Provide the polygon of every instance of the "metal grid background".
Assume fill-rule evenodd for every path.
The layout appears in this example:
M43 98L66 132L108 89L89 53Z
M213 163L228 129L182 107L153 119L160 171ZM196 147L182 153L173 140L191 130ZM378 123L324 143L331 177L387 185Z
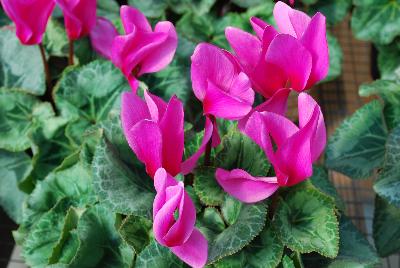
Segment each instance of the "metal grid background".
M342 76L334 81L322 84L312 91L312 94L318 98L324 112L329 135L333 133L335 129L342 121L347 116L351 114L357 109L369 100L365 98L361 99L358 94L358 89L361 84L372 81L371 70L371 44L354 39L350 27L350 21L347 19L340 24L331 29L331 30L338 40L343 50L343 59ZM329 175L346 204L346 213L353 221L356 226L362 231L373 245L372 230L372 225L374 205L374 193L372 187L372 178L367 180L352 180L341 174L330 171ZM14 267L23 267L19 256L11 255L14 244L14 242L10 231L17 227L12 221L8 219L0 209L0 267L6 267L9 260L14 263ZM391 268L400 267L400 252L382 260L382 267L387 268ZM289 112L295 110L297 105L294 98L289 105Z

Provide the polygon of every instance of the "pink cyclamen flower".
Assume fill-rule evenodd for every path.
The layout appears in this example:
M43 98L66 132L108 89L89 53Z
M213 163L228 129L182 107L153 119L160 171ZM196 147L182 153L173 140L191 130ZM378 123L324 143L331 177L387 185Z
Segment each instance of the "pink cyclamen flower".
M177 97L173 96L167 104L160 98L145 91L143 100L135 94L131 92L126 92L122 94L121 114L121 118L123 130L128 143L137 156L139 160L145 164L147 173L153 178L156 170L162 167L166 169L168 173L174 176L180 173L187 174L195 167L198 160L205 150L207 141L210 140L213 134L213 126L209 120L206 121L205 133L202 144L197 152L185 161L181 162L184 150L184 113L182 104Z
M295 0L289 0L290 5L292 5L293 6L295 2Z
M274 167L277 178L277 181L280 186L292 186L312 176L312 163L316 161L323 151L326 143L326 132L323 115L319 106L312 97L305 93L301 93L298 98L299 122L299 126L297 126L291 121L282 115L277 113L267 111L263 112L254 112L246 123L242 131L260 146L261 146ZM276 147L275 152L271 137Z
M196 48L191 58L192 62L191 67L191 75L193 90L196 96L203 104L204 114L226 119L233 120L240 119L250 112L254 99L254 91L252 90L250 82L246 74L242 72L239 66L232 55L228 52L210 44L204 43L200 43Z
M306 14L300 11L295 10L282 2L277 2L274 8L274 17L276 21L280 32L276 31L274 27L257 18L253 17L250 21L257 36L255 36L237 28L231 27L227 27L225 33L227 39L235 53L241 66L252 82L254 89L267 98L272 96L276 91L282 88L290 88L299 92L309 88L326 77L329 66L329 56L326 35L326 20L324 16L318 12L311 18Z
M44 35L49 18L55 6L54 0L1 0L1 3L5 12L11 20L15 23L16 27L16 34L22 44L27 45L33 45L41 43Z
M122 6L120 11L122 23L126 34L118 36L114 39L112 47L112 61L123 73L129 81L134 92L136 92L138 86L138 82L136 78L146 73L152 73L157 72L165 68L172 60L177 47L177 34L175 28L171 22L166 21L158 22L155 27L154 31L144 15L137 9L127 6Z
M118 32L114 25L108 19L101 17L97 17L96 26L91 30L90 34L90 38L92 46L94 50L105 58L111 60L111 50L113 41L116 36L118 36Z
M162 168L157 170L154 179L154 185L157 193L153 205L153 230L155 238L160 244L167 247L184 262L193 267L202 267L206 264L208 253L208 245L207 241L201 232L195 228L196 216L195 206L184 188L183 182L178 182ZM177 218L174 217L176 210L178 214Z
M96 23L96 0L55 0L63 12L65 25L67 34L70 40L76 40L85 36L88 35Z

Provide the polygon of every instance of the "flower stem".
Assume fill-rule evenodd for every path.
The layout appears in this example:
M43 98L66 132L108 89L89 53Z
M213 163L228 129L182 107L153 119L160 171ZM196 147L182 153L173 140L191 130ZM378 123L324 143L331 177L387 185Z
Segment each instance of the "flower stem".
M46 82L48 90L51 90L51 80L49 68L48 63L46 59L45 50L42 43L41 43L37 46L39 46L41 54L43 64L45 75Z
M204 166L210 166L211 164L211 157L212 141L212 137L211 137L206 146L206 148L204 160ZM209 115L209 119L210 119L214 127L216 118L212 115Z
M69 53L68 64L70 65L74 65L74 42L73 40L69 40Z
M278 191L277 191L271 196L271 200L268 211L268 216L270 220L272 220L276 211L277 205L278 205L279 197Z

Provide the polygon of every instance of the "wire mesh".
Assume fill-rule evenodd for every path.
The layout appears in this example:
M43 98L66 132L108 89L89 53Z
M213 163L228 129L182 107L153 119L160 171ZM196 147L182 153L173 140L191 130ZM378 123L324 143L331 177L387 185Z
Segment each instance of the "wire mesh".
M317 96L322 107L327 125L328 135L331 135L346 116L350 115L370 99L366 98L360 98L358 91L360 84L372 82L371 67L372 44L354 39L350 25L350 19L348 18L341 23L330 30L339 41L343 51L343 56L342 75L334 81L319 85L315 93ZM362 180L353 180L337 172L330 171L329 175L346 204L346 214L351 218L353 222L373 245L372 229L375 193L372 188L373 178ZM389 268L400 267L400 252L382 260L381 267Z

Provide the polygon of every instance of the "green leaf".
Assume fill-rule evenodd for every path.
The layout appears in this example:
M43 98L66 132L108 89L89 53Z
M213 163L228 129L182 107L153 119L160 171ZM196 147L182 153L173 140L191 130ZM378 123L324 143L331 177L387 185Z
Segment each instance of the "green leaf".
M200 42L209 40L214 32L213 21L209 15L205 15L201 16L194 13L187 13L182 16L180 20L177 22L176 27L181 36L194 43L198 43Z
M167 248L159 244L153 239L148 246L138 255L135 265L136 268L155 268L153 267L162 268L166 268L175 267L173 268L185 267L182 261L181 261Z
M398 228L400 225L400 210L397 206L392 205L385 200L376 195L375 206L373 226L373 235L376 249L381 257L385 257L397 252L400 250L400 229Z
M235 223L239 216L242 208L243 203L239 201L231 196L226 194L225 197L223 204L221 205L221 209L223 216L227 222L227 223L231 225Z
M0 144L0 148L15 152L19 151L23 151L29 148L31 144L29 137L29 135L34 128L35 117L33 117L34 106L39 105L39 101L31 95L26 94L20 91L0 88L0 131L1 135Z
M20 223L22 219L22 204L26 198L28 196L18 188L18 183L25 178L29 174L32 169L32 165L30 157L26 153L22 152L14 153L2 150L0 150L0 205L4 210L16 223Z
M14 31L10 30L10 27L3 27L0 31L0 87L16 88L20 88L24 91L36 95L43 95L46 89L45 82L45 77L43 63L41 57L40 51L38 46L24 46L18 40Z
M334 25L341 22L346 16L350 10L352 6L352 0L324 0L322 1L318 1L313 5L310 7L311 13L314 13L318 11L325 15L327 20L327 24Z
M216 158L216 166L223 168L227 170L237 169L241 169L245 170L249 173L254 176L266 176L271 166L263 150L259 146L246 136L241 133L235 128L229 131L228 134L223 137Z
M324 168L320 166L315 166L314 164L313 169L313 176L309 179L313 186L315 186L317 189L331 197L335 200L336 205L340 210L344 211L345 209L345 205L332 182L329 179L328 175L328 171Z
M385 199L392 205L396 206L400 209L400 167L399 163L400 159L400 124L389 134L386 146L386 156L384 168L383 168L373 186L376 193L381 197Z
M52 256L53 250L56 246L61 238L65 223L69 220L65 215L71 203L68 199L61 199L52 209L41 216L30 231L22 248L22 255L29 266L36 267L43 267L49 264L49 260Z
M46 28L46 31L43 40L43 44L48 54L61 57L63 56L67 56L69 52L69 43L64 26L60 22L55 19L50 19Z
M119 19L119 14L120 8L118 3L114 0L97 0L97 16L105 17L109 19L110 20Z
M285 255L282 260L282 267L285 268L296 268L293 261L289 256Z
M351 25L353 32L357 38L364 40L369 40L379 44L388 44L393 41L395 37L400 35L400 29L398 26L400 23L400 0L373 0L369 1L355 1L354 3L356 7L353 11L352 16Z
M215 33L212 38L211 42L220 47L227 50L230 50L230 46L225 36L225 28L229 26L234 27L236 27L245 30L252 31L249 27L248 18L245 16L241 14L230 12L229 12L217 20L216 19L215 28Z
M215 236L215 240L209 241L208 263L213 263L224 257L234 254L250 243L261 231L263 228L265 223L267 211L266 205L264 202L260 202L252 205L246 204L243 205L237 220L222 232Z
M219 268L238 268L245 267L246 261L246 257L244 251L241 251L236 254L229 256L226 257L220 260L214 264L214 267Z
M315 189L309 188L298 188L292 188L287 196L279 202L274 218L274 225L277 229L284 244L292 250L302 253L309 253L315 251L326 257L333 258L338 254L339 244L339 236L338 221L335 214L335 206L333 200L324 194Z
M152 181L148 176L135 172L132 166L127 166L119 156L115 148L105 136L97 146L93 161L94 183L95 190L100 200L114 211L120 213L128 215L133 214L133 215L146 217L150 219L152 214L152 205L155 194L152 185Z
M88 209L84 212L79 220L76 230L79 240L79 247L77 253L70 264L71 267L112 267L119 268L132 267L134 256L134 251L127 246L118 233L115 227L116 223L116 215L101 205L97 205Z
M129 89L126 80L119 70L115 68L111 62L102 60L97 60L81 67L70 67L65 70L55 89L55 99L57 106L60 110L61 114L72 120L76 120L82 118L94 124L103 120L107 119L109 112L114 108L118 108L120 104L120 95L122 91Z
M152 227L152 222L145 218L132 215L127 216L120 227L119 231L123 239L133 248L134 248L136 253L140 253L150 242L150 231Z
M215 178L215 167L202 167L194 170L194 181L193 186L195 191L201 202L207 205L212 206L216 206L222 204L225 194L222 188L220 187Z
M385 118L390 130L400 123L400 85L396 82L388 80L375 80L374 82L367 84L361 85L359 92L360 96L367 97L371 96L376 95L380 96L385 102L384 111Z
M199 218L199 221L201 221L203 226L204 226L216 233L218 233L222 232L225 228L225 224L220 213L216 208L212 207L207 207Z
M381 75L381 79L392 80L400 80L400 41L396 41L391 44L386 46L378 46L378 67Z
M179 14L193 12L198 15L204 15L208 13L216 1L217 0L168 0L169 6L173 11Z
M232 2L240 7L244 8L248 8L253 6L262 4L262 3L266 1L260 0L233 0Z
M338 41L333 35L328 32L327 34L327 38L329 50L329 71L327 77L323 80L324 82L331 81L335 79L341 75L342 71L342 64L343 54L342 50Z
M341 215L339 226L340 238L339 251L338 255L329 265L330 268L334 268L347 267L351 268L362 267L374 267L379 261L375 251L368 241L353 224L350 219L343 215Z
M365 178L371 175L376 168L381 166L384 160L385 146L387 135L387 131L382 118L382 105L376 100L363 106L341 124L330 138L326 150L326 166L342 173L354 179Z
M56 169L47 176L44 181L39 181L31 195L27 198L26 210L23 216L23 224L29 226L41 215L51 209L60 199L66 199L70 201L72 205L78 208L82 208L89 204L93 204L96 200L93 190L91 173L78 158L76 153L73 158Z
M245 248L246 256L248 267L261 268L272 268L277 267L281 260L284 249L284 246L278 234L273 226L268 220L267 225L257 238Z
M150 0L146 1L136 0L128 0L128 4L140 10L146 17L153 18L158 18L163 16L167 7L167 1L165 0Z

